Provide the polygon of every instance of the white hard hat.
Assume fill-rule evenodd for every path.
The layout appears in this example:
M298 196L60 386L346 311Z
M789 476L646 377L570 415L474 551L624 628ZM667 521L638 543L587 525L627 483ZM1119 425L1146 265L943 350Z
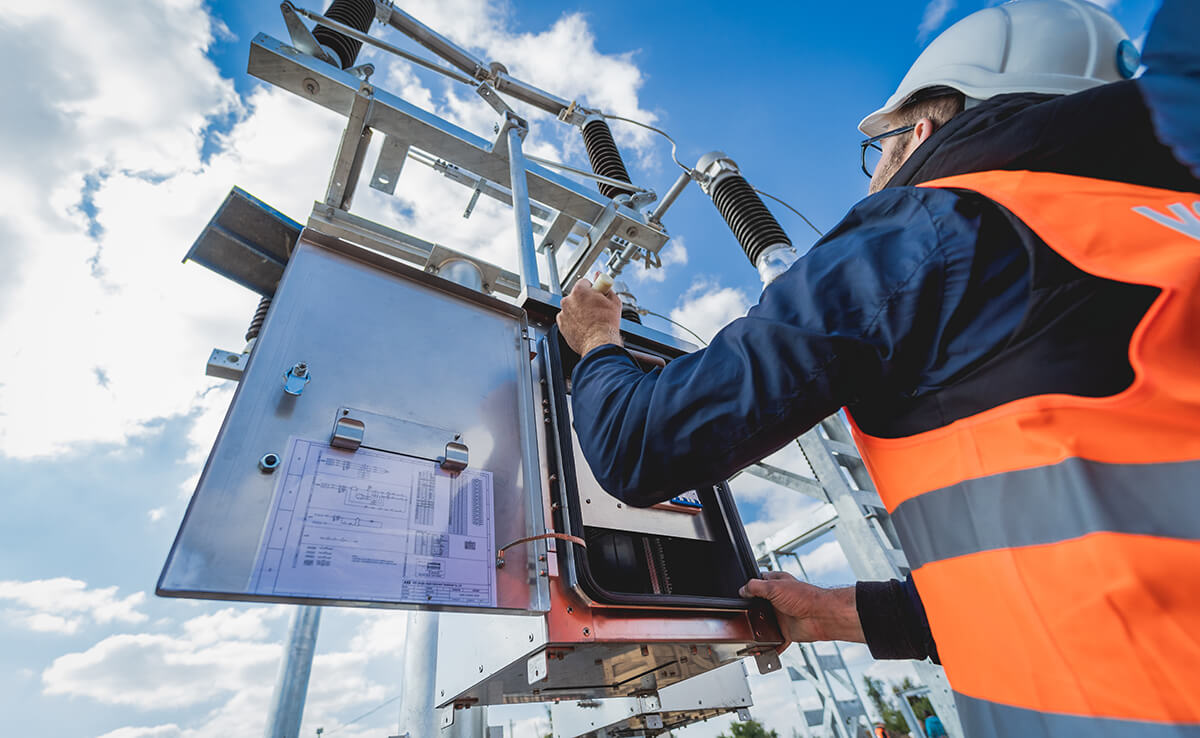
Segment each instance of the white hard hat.
M920 55L885 105L862 120L858 128L869 137L886 131L885 116L901 107L915 92L936 87L950 87L977 102L1000 94L1024 92L1050 94L1068 94L1133 76L1140 62L1138 52L1117 20L1099 6L1080 0L1017 0L975 12L941 33Z

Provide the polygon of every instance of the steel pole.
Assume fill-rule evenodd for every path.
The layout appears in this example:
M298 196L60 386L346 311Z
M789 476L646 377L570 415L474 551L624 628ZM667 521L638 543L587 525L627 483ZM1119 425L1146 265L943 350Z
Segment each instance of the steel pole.
M312 606L301 606L296 608L291 622L288 640L279 671L265 733L266 738L298 738L303 712L319 626L320 608Z
M653 223L660 223L663 216L692 180L691 172L683 172L673 184L655 210L648 216L648 220Z
M540 288L536 247L534 241L530 211L530 198L526 174L526 162L522 149L523 128L510 124L507 131L508 154L514 218L518 243L520 273L525 292Z
M439 727L435 710L435 688L437 663L439 618L437 612L413 611L408 614L402 688L403 695L400 713L400 735L412 738L431 738L438 735Z
M454 722L448 731L443 731L448 734L447 738L487 738L487 711L485 706L475 706L454 711Z

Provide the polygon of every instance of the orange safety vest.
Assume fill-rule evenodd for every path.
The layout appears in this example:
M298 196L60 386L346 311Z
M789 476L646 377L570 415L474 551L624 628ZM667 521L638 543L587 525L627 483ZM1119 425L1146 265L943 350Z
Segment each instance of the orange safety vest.
M1050 173L996 171L952 177L924 185L976 191L1009 210L1064 259L1096 277L1160 288L1159 294L1132 334L1128 356L1136 378L1119 394L1099 398L1050 393L1020 398L928 431L901 438L875 438L854 427L858 445L901 538L968 738L1079 736L1200 736L1200 195Z

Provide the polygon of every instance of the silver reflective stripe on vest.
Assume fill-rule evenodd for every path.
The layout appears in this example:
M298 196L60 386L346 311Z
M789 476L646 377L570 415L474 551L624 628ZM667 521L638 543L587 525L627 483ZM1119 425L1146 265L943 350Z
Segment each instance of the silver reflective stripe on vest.
M965 738L1200 738L1200 724L1175 724L1090 717L1040 712L991 702L955 693L955 699Z
M983 551L1058 542L1102 531L1183 539L1200 540L1200 461L1146 464L1111 464L1072 458L1053 465L998 474L970 480L912 498L899 504L892 517L912 569L939 560Z

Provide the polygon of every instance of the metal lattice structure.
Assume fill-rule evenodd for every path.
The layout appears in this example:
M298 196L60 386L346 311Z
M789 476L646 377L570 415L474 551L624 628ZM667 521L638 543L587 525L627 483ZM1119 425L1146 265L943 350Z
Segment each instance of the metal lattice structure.
M795 555L803 546L830 532L834 535L859 580L883 580L906 577L909 572L908 560L899 546L894 527L878 495L844 418L837 415L827 418L796 440L809 465L812 477L760 463L747 468L746 472L806 495L823 503L807 515L784 526L776 533L756 545L760 566L785 571L780 562ZM833 662L817 657L811 646L802 646L806 668L799 673L811 679L822 701L823 712L836 719L823 721L837 738L851 738L855 734L844 727L854 708L840 704L832 695L832 681L839 678L828 674ZM930 662L913 662L918 676L929 689L928 695L950 736L963 736L952 694L942 668Z

